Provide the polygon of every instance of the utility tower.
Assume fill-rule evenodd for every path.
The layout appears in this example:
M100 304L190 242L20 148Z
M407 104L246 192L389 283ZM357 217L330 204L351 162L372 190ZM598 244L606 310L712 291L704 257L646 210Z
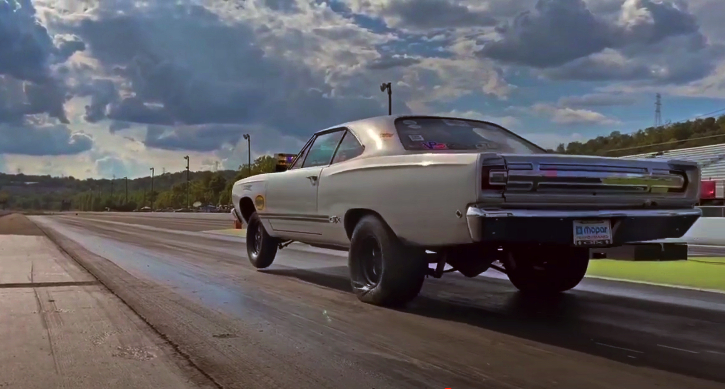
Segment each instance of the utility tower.
M662 126L661 107L662 103L661 102L661 97L660 93L656 94L655 110L655 114L654 127L656 128Z

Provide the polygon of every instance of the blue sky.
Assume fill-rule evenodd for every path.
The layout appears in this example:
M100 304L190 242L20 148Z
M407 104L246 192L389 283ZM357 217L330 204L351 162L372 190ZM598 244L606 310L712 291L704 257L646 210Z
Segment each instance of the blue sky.
M191 156L191 169L236 168L247 160L247 147L242 134L252 134L252 156L278 152L296 152L313 131L347 121L387 113L386 96L379 91L380 82L393 82L395 112L454 115L495 121L546 147L620 131L626 133L653 125L655 93L662 93L662 120L679 121L725 108L725 0L328 0L228 0L224 1L158 0L153 2L92 0L0 0L0 171L84 177L147 176L152 165L158 171L180 171L185 165L184 155Z

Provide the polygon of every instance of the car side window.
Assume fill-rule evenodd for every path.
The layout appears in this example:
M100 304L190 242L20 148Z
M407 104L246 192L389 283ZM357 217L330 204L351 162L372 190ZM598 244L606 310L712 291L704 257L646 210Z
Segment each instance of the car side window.
M356 157L362 154L364 147L350 131L347 131L344 136L333 159L332 164L337 163L345 161Z
M340 130L332 132L318 135L311 146L303 163L303 167L310 167L330 165L333 155L345 132L344 130Z
M308 142L299 154L297 158L288 170L296 169L302 167L302 165L310 149L311 143L309 140Z

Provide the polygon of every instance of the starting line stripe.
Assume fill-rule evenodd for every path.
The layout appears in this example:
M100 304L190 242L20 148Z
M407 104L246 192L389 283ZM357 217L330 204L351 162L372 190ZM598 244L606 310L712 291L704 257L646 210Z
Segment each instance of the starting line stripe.
M244 236L246 235L246 229L226 229L222 230L215 230L201 231L204 233L214 234L221 235Z

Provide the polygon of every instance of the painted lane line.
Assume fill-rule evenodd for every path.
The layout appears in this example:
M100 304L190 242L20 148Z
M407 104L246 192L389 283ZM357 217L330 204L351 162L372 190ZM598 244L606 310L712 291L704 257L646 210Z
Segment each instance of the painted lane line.
M616 349L622 350L635 353L644 354L644 352L626 348L610 345L598 342L595 342L595 344L602 346L611 348Z
M609 281L625 282L630 283L639 284L662 287L695 291L702 292L721 294L725 294L725 291L721 290L712 289L700 288L678 285L666 284L643 281L630 280L610 277L600 276L586 275L585 278L595 279L599 279Z
M659 344L656 345L659 347L676 350L694 354L699 354L699 352L690 350L673 347Z

